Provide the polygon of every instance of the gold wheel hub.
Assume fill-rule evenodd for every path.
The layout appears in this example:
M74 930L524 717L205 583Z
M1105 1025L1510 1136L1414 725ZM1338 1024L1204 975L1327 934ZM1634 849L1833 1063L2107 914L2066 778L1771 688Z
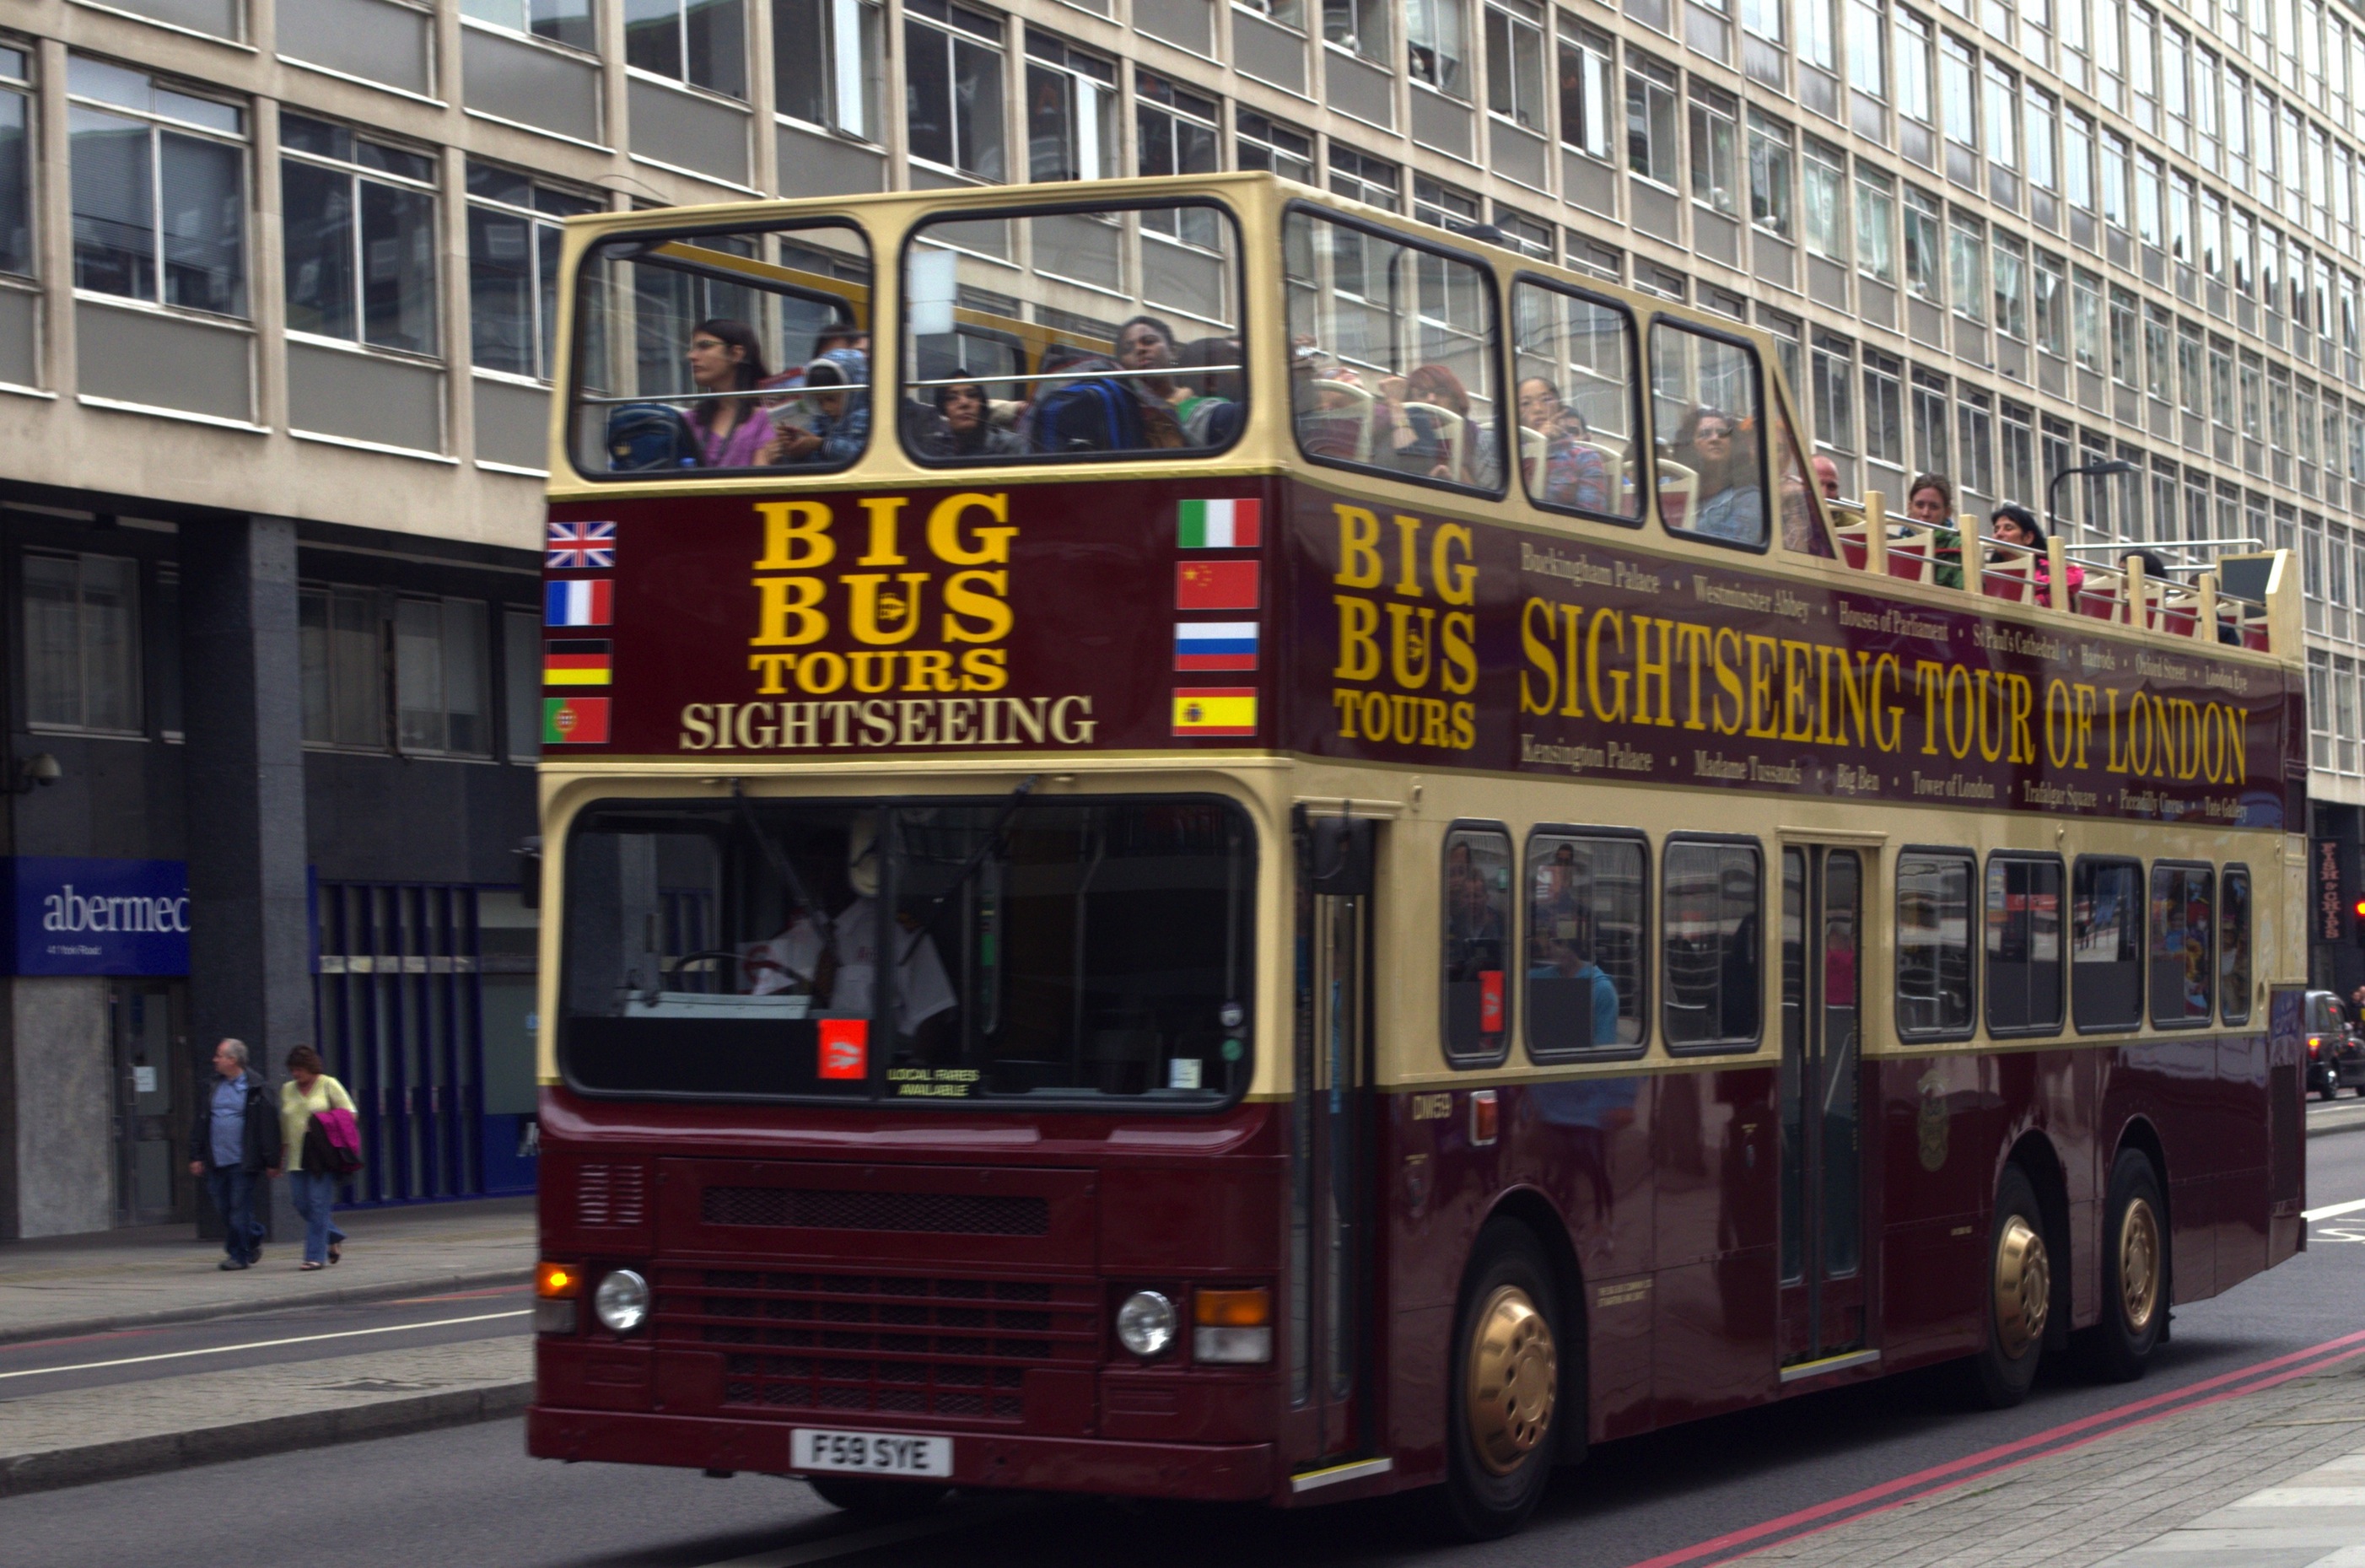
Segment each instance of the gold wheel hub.
M2123 1318L2127 1333L2139 1337L2146 1330L2159 1304L2161 1292L2161 1246L2158 1222L2151 1204L2139 1197L2129 1204L2123 1216L2118 1240L2118 1271Z
M1994 1300L1998 1344L2007 1357L2016 1360L2043 1336L2048 1314L2050 1284L2048 1256L2041 1236L2021 1215L2010 1216L2000 1235L1995 1258Z
M1495 1474L1505 1474L1515 1469L1549 1432L1557 1393L1557 1356L1551 1327L1530 1296L1517 1286L1504 1285L1491 1293L1477 1316L1468 1353L1465 1400L1470 1434L1480 1461Z

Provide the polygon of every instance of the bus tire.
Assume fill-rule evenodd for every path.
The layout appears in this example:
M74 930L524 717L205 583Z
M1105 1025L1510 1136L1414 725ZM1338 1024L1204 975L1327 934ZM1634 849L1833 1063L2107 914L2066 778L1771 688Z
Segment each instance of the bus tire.
M2023 1401L2034 1383L2044 1350L2045 1331L2051 1306L2053 1260L2045 1238L2042 1211L2029 1177L2015 1164L2007 1164L2001 1179L1991 1223L1990 1258L1983 1297L1984 1342L1974 1361L1978 1396L1990 1408L2010 1408Z
M1499 1538L1520 1529L1539 1504L1552 1476L1561 1423L1560 1314L1552 1268L1532 1232L1517 1221L1498 1218L1480 1232L1462 1294L1447 1379L1448 1477L1443 1492L1444 1523L1454 1536L1472 1540Z
M936 1508L951 1492L949 1487L921 1482L899 1481L830 1474L807 1474L801 1478L823 1500L837 1509L871 1520L891 1520L913 1518Z
M2169 1313L2169 1238L2159 1184L2148 1156L2137 1148L2125 1148L2116 1158L2109 1184L2102 1244L2102 1320L2081 1333L2085 1361L2097 1374L2112 1382L2128 1382L2141 1377L2163 1334Z

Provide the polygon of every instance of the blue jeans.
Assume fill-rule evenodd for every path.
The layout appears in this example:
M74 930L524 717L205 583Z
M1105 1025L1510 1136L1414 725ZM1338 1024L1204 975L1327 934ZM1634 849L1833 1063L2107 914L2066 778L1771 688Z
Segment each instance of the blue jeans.
M288 1172L292 1205L306 1222L304 1260L308 1262L327 1262L329 1247L344 1241L345 1235L331 1220L338 1178L327 1172L315 1172L299 1169Z
M208 1193L225 1225L225 1254L233 1261L243 1265L252 1262L260 1253L263 1227L255 1221L252 1210L260 1176L236 1168L210 1168L206 1177Z

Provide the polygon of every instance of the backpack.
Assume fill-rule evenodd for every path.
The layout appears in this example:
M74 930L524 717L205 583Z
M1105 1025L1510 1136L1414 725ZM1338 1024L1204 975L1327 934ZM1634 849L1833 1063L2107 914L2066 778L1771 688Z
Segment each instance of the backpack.
M620 405L611 409L608 418L606 442L611 472L630 472L701 466L698 442L688 421L678 411L665 404L643 402Z
M1051 454L1140 450L1149 445L1139 402L1129 388L1112 379L1095 377L1077 380L1044 398L1034 411L1033 445L1035 452Z

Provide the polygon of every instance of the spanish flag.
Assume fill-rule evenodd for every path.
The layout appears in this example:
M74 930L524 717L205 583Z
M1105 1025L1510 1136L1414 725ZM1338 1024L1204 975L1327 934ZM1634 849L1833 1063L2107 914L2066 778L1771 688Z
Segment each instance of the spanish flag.
M1173 690L1172 729L1175 735L1253 736L1257 732L1257 696L1254 688L1186 688Z
M601 639L559 639L545 644L544 683L549 686L607 686L612 683L611 641Z

